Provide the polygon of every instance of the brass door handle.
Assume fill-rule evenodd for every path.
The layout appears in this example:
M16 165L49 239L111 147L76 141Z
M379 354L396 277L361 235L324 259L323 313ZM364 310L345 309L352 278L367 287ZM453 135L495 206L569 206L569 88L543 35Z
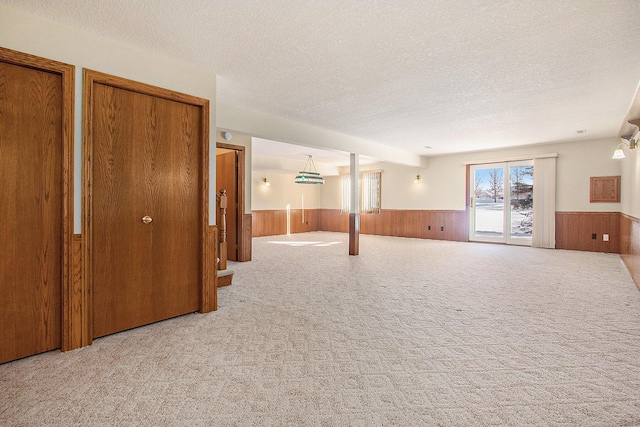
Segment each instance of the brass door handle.
M145 216L142 218L142 222L146 224L148 224L152 222L152 218L149 216Z

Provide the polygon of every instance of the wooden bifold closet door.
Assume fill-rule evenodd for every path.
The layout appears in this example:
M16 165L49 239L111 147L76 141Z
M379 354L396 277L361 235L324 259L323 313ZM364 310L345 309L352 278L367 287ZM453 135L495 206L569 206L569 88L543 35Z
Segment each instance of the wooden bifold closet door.
M200 292L203 278L202 265L203 216L202 189L203 157L202 151L204 115L200 106L126 88L94 81L91 87L91 182L90 241L93 337L98 337L184 314L197 311L200 306Z
M2 215L0 222L0 363L62 347L63 318L62 314L63 284L68 278L65 271L65 246L69 231L67 197L65 186L70 183L67 174L69 140L71 103L70 94L73 71L72 66L0 48L0 204ZM51 68L61 70L54 73Z

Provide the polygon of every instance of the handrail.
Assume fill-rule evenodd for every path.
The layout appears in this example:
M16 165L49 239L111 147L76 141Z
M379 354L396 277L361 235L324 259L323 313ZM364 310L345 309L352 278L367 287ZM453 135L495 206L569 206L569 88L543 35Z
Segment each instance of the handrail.
M227 226L226 222L227 200L227 193L225 189L221 189L216 198L219 202L218 219L217 223L219 228L219 259L218 270L227 270Z

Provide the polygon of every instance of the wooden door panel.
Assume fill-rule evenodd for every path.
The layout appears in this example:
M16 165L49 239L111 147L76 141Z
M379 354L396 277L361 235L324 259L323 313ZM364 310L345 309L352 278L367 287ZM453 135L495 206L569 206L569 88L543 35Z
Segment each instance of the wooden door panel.
M95 159L93 169L93 251L94 338L197 310L199 302L200 260L200 217L199 180L200 116L198 107L97 83L94 87L94 147ZM141 222L144 216L152 217L152 222L148 224Z
M226 189L228 198L227 217L227 250L228 260L237 261L237 215L237 154L234 150L229 152L216 155L216 192L218 195L221 189Z
M161 121L173 124L168 130L167 143L162 146L167 151L166 156L159 157L167 160L161 169L163 178L157 180L165 182L158 186L158 199L153 201L158 217L151 225L153 234L152 250L155 258L153 264L157 266L152 272L152 283L162 282L166 285L157 289L155 309L158 318L167 318L198 310L199 303L198 290L201 276L200 267L200 250L201 244L199 206L199 130L200 126L199 107L164 100Z
M63 244L62 215L62 158L63 154L62 131L62 77L58 74L0 62L0 183L0 204L3 216L0 226L0 312L0 363L61 347L62 253Z

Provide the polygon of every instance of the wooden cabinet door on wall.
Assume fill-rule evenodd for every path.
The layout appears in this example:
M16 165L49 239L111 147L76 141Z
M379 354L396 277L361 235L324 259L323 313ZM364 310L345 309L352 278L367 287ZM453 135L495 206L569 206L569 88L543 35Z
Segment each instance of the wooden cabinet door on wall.
M73 67L0 48L0 205L3 211L0 226L0 363L62 347L62 313L63 281L67 279L65 269L65 235L69 236L65 184L67 154L70 127L65 129L65 120L71 120L64 102L71 108L71 101L64 92L72 81ZM59 64L71 77L45 69L49 64Z
M203 221L202 184L203 156L202 145L203 115L199 106L112 85L94 82L91 91L91 156L91 267L93 302L93 338L199 310L203 275L202 270Z

